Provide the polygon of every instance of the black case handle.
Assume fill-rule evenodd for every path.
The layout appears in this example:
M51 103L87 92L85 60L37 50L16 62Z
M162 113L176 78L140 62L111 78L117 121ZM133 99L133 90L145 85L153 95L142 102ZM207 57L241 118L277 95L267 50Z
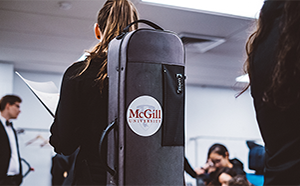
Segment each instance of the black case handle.
M129 28L133 25L139 23L143 23L148 25L155 29L164 31L165 30L156 24L150 21L142 19L139 20L135 21L131 23L126 27L123 30L121 34L116 37L117 39L121 39L125 34L129 32Z
M104 142L107 137L107 136L111 130L115 128L115 126L116 120L112 121L114 122L111 122L103 132L100 139L99 146L99 153L100 159L105 166L106 171L110 173L113 177L116 173L116 171L112 169L112 168L108 166L107 161L102 157L106 157L102 155L103 152L107 152L102 149L104 146Z

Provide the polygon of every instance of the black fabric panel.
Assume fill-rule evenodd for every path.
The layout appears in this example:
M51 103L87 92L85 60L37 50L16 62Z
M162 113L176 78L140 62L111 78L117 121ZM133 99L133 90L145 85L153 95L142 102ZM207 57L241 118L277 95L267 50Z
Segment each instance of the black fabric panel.
M163 186L167 185L171 186L176 185L183 185L183 169L184 149L180 146L161 146L162 142L162 134L164 122L162 126L154 135L145 137L140 136L135 133L129 128L127 123L125 127L126 134L125 141L125 167L124 171L125 177L125 185L152 185ZM162 108L164 107L163 90L164 90L163 86L164 82L162 64L135 62L133 63L129 62L127 67L126 84L126 108L128 108L129 104L136 98L143 95L148 95L154 97L161 104ZM166 118L164 111L163 113L164 118Z
M164 86L163 84L164 102L163 106L164 112L163 131L162 142L162 146L184 146L184 98L185 94L184 75L184 67L181 66L163 65L163 72Z
M158 100L161 105L162 105L162 77L161 73L162 69L160 64L148 63L139 62L133 63L129 62L131 63L128 63L127 71L126 90L126 109L130 103L136 98L143 95L149 95L153 97Z
M180 38L170 33L163 32L151 30L145 30L141 29L136 31L130 40L130 46L128 49L128 61L133 62L147 62L156 63L163 64L161 63L168 64L174 64L184 66L184 60L183 49L182 44Z

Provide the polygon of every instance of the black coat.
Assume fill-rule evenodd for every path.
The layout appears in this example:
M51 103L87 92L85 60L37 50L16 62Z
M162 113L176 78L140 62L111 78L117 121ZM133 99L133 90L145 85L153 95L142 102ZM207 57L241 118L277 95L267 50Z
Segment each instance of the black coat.
M60 94L60 98L56 113L54 122L51 127L50 143L54 148L57 153L62 153L65 155L71 155L78 147L80 150L75 165L75 183L89 185L96 184L101 185L106 183L106 174L101 163L98 152L98 148L100 137L104 129L107 125L107 100L107 87L106 82L104 88L101 92L99 86L95 81L103 60L92 60L90 65L86 71L82 75L78 76L78 74L83 68L84 62L78 62L69 67L64 74Z
M8 137L4 127L3 126L2 122L0 121L0 159L0 185L2 185L4 181L7 176L7 173L11 156L11 149ZM19 149L17 137L16 131L13 129L14 133L16 137L17 147L18 149L17 149L19 152ZM20 173L22 173L22 169L20 155L19 157L20 169ZM22 180L19 181L22 182Z
M11 150L10 145L9 143L7 134L5 130L1 121L0 122L0 150L1 148L0 155L0 184L6 177L8 168L11 155Z

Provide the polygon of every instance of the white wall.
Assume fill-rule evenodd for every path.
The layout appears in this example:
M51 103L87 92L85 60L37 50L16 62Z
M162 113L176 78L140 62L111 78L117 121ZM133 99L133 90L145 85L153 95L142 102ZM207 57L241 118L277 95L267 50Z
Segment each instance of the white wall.
M0 98L6 95L7 94L12 94L13 90L13 66L12 64L0 62L0 94Z
M245 171L249 173L254 172L248 169L248 148L246 144L246 140L255 140L262 145L261 136L256 121L252 100L249 91L247 91L239 97L235 99L235 95L239 92L231 89L196 87L189 86L188 85L186 93L186 156L193 167L200 167L206 162L207 152L210 146L215 143L220 143L225 145L228 149L230 154L230 158L237 158L243 162ZM194 184L195 181L187 175L186 179Z

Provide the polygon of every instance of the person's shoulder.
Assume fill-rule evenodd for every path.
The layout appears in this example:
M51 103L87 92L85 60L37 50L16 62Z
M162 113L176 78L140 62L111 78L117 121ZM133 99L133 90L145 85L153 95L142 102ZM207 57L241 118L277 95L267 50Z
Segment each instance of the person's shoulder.
M244 169L243 163L238 159L236 158L232 159L229 161L233 164L233 168L236 169L238 175L239 174L244 174L245 173L243 169Z
M100 68L102 66L105 59L106 58L100 57L96 57L92 59L90 63L90 66L93 68Z
M68 67L64 73L64 77L66 78L75 77L79 77L79 75L80 74L81 74L80 76L93 75L96 73L97 75L99 72L99 70L103 64L104 59L102 58L93 58L95 59L91 59L88 63L87 59L80 61L74 62L73 64Z
M77 61L75 62L67 68L66 72L72 71L70 72L74 71L78 71L79 69L79 71L83 69L86 63L86 61Z
M240 165L244 165L243 164L239 159L235 158L233 159L231 159L230 162L234 164Z
M91 59L89 63L87 68L84 73L86 76L94 78L98 76L99 72L102 67L104 63L102 63L106 60L105 59L100 57L95 57Z
M71 76L75 76L81 72L84 68L86 63L86 61L79 61L75 62L67 68L64 74L64 76L70 77Z

